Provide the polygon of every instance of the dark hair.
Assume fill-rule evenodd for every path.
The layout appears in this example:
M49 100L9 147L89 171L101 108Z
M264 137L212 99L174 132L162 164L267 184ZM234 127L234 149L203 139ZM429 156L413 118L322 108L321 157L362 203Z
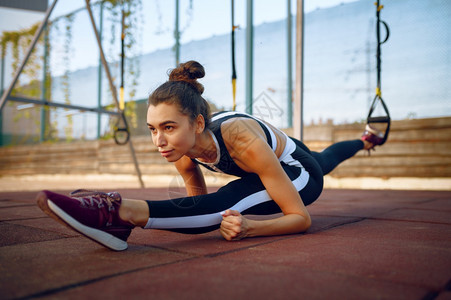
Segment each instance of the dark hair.
M205 128L207 127L210 121L210 109L208 103L201 95L205 88L196 79L205 77L205 71L203 66L196 61L189 61L184 63L179 64L178 67L170 71L169 80L157 88L149 97L148 104L156 106L161 103L173 104L174 103L178 105L182 114L187 115L192 123L200 113L205 118Z

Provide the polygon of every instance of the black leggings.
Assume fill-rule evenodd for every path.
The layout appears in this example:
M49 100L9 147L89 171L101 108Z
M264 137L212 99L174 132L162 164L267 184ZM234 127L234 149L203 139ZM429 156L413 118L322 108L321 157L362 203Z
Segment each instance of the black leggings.
M183 233L195 234L208 232L219 228L222 218L221 212L230 209L236 210L243 214L267 215L281 212L279 207L270 197L259 178L256 174L250 174L231 182L212 193L198 196L190 196L160 201L147 201L150 213L150 218L145 228L163 229ZM323 176L327 174L343 161L355 155L359 150L363 149L363 142L359 140L340 142L332 145L320 153L310 151L303 143L292 138L297 148L291 153L290 158L281 162L282 167L298 191L301 198L305 205L313 203L321 194L323 187Z

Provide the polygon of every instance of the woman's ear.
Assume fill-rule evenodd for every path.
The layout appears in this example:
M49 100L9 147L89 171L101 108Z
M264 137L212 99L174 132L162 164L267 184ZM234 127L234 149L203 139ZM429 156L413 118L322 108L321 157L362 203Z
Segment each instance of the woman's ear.
M205 121L204 117L200 114L199 114L196 119L195 124L196 122L196 133L198 133L199 134L203 132L205 128Z

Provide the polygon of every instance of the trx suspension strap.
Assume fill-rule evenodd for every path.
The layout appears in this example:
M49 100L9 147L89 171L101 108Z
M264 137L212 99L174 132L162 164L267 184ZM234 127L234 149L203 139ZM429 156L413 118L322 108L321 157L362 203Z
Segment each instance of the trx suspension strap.
M234 0L231 0L231 20L232 24L231 41L232 72L232 85L233 105L232 110L235 111L236 109L236 81L237 75L236 77L235 57L235 30L237 27L234 23Z
M125 51L125 18L124 3L122 3L122 10L121 33L121 67L120 71L121 75L121 81L119 99L119 108L124 115L125 106L124 95L124 73ZM114 128L114 138L115 142L119 145L124 145L128 142L130 134L129 133L128 126L127 122L123 122L125 123L123 127L120 127L121 118L119 118ZM125 120L125 115L123 119Z
M120 68L121 75L120 96L120 110L124 110L125 106L124 99L124 70L125 50L125 14L124 7L122 7L122 11L121 30L121 70Z
M377 84L376 93L375 97L372 102L367 119L367 124L374 123L385 123L386 127L384 135L382 144L384 144L387 140L390 128L390 123L391 121L388 109L386 105L381 96L381 45L387 41L390 33L388 25L384 21L380 20L380 12L383 8L383 5L379 5L379 0L375 4L377 8L376 11L376 21L377 49L376 55L377 63ZM385 116L380 116L374 117L372 116L376 108L379 103L380 103L385 113ZM381 43L380 32L380 24L384 25L386 31L386 35L385 39Z

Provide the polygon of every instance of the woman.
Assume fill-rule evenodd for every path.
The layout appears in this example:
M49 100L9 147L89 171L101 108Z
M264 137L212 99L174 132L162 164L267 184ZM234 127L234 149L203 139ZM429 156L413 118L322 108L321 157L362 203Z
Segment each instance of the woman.
M113 250L123 250L127 248L127 238L134 227L162 229L185 233L201 233L219 229L225 240L235 240L247 237L298 233L306 231L311 226L311 219L306 207L318 198L323 189L323 176L331 171L341 162L351 157L363 149L369 150L382 143L381 134L368 126L361 139L334 144L319 154L311 151L301 142L289 137L276 128L247 114L232 112L221 112L211 117L208 104L202 97L203 86L196 80L205 76L204 68L198 62L190 61L180 65L170 73L168 81L160 86L150 95L147 116L147 123L154 143L163 157L174 164L184 180L188 197L161 201L122 199L118 192L108 193L77 190L69 197L44 190L36 196L38 204L43 211L97 242ZM240 178L220 188L217 192L208 194L205 182L199 164L214 171L235 175ZM283 216L266 220L250 220L242 215L249 214L272 214L282 212Z

